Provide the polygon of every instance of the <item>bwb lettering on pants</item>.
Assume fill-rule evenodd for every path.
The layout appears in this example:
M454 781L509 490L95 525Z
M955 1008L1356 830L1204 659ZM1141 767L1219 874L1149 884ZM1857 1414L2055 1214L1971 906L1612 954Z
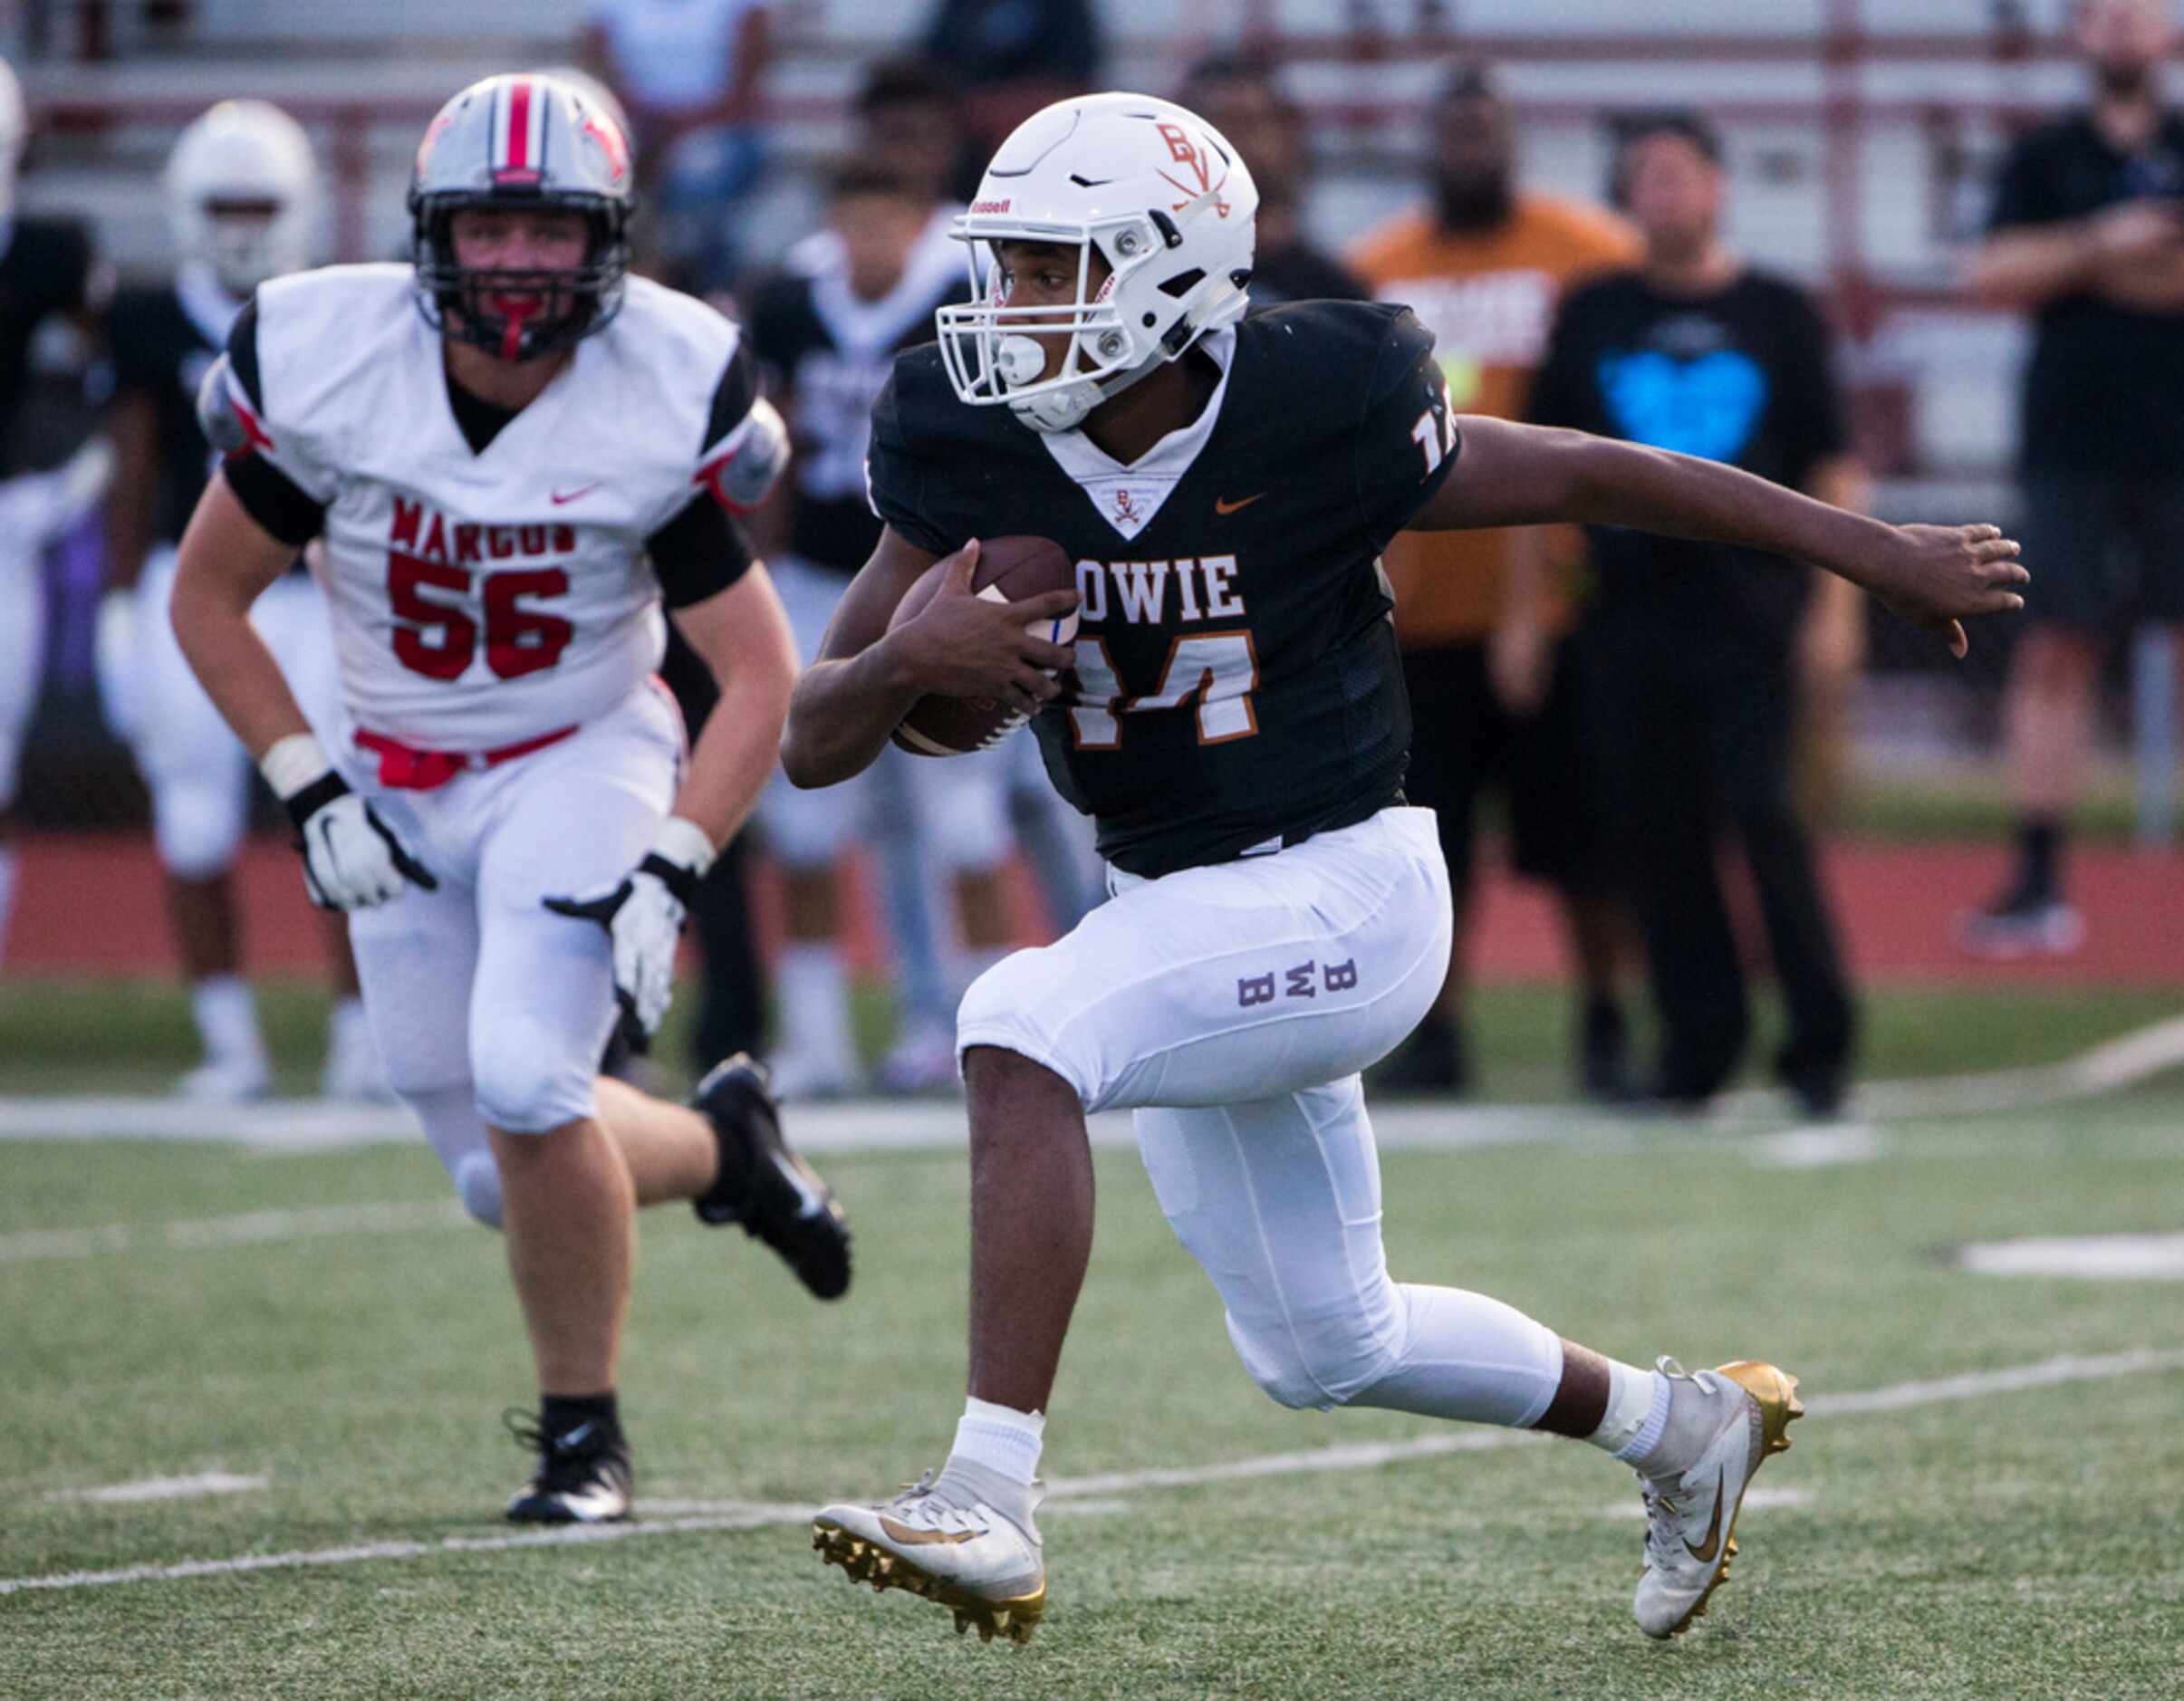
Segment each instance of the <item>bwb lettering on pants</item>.
M1247 1008L1274 1003L1278 996L1285 999L1315 997L1322 991L1332 994L1353 990L1359 983L1355 957L1340 964L1320 964L1311 961L1257 976L1237 978L1237 1007Z

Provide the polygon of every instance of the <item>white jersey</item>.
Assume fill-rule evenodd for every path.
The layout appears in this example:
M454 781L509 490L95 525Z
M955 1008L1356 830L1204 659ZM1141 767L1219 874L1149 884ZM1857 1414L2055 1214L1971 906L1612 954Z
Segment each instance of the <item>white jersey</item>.
M645 280L631 277L621 312L603 330L576 343L570 365L480 451L473 451L451 409L441 337L418 312L407 264L330 267L271 281L256 293L255 379L255 449L324 510L322 565L345 706L356 728L425 750L487 752L593 720L628 697L659 665L665 639L659 584L647 556L647 539L707 492L725 502L721 471L757 428L738 328L707 305Z

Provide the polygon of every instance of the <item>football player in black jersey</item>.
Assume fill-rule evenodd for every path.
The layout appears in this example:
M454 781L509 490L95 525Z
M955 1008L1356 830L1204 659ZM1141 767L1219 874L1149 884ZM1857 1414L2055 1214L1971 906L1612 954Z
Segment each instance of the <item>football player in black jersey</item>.
M1036 1477L1047 1400L1091 1245L1092 1184L1084 1113L1129 1106L1161 1206L1222 1294L1231 1339L1253 1379L1285 1406L1371 1406L1584 1438L1636 1468L1650 1526L1633 1615L1656 1638L1683 1630L1720 1580L1744 1487L1799 1413L1794 1378L1763 1361L1645 1370L1568 1341L1505 1303L1461 1289L1392 1282L1381 1244L1378 1169L1358 1072L1397 1044L1439 988L1450 941L1449 889L1429 815L1403 806L1406 699L1377 553L1398 530L1593 522L1719 541L1808 560L1853 581L1963 651L1962 617L2019 607L2017 547L1992 526L1888 526L1716 464L1569 431L1451 417L1429 334L1400 305L1306 303L1245 317L1256 191L1226 140L1167 101L1114 93L1062 102L1028 120L1003 146L962 222L977 282L972 304L938 314L939 344L904 354L874 417L871 488L888 528L795 693L782 754L793 781L826 785L864 767L925 694L1002 697L1035 718L1056 782L1096 817L1114 897L1056 945L1009 957L970 989L957 1020L972 1135L970 1396L944 1469L890 1502L823 1509L813 1542L854 1577L924 1594L990 1635L1025 1636L1046 1605ZM1078 588L1001 605L968 595L978 537L1031 533L1055 539L1077 565ZM947 579L928 610L889 632L898 600L938 562ZM1075 606L1082 624L1069 650L1025 630Z
M4 958L14 885L14 856L9 841L23 738L37 698L42 674L45 602L42 573L44 551L96 503L111 469L111 455L103 438L94 438L59 469L33 470L44 461L18 441L31 371L33 341L54 317L72 318L88 330L93 314L94 255L88 228L75 219L21 214L15 207L16 178L28 132L26 109L14 73L0 61L0 958Z
M177 1086L182 1096L217 1103L248 1099L266 1091L271 1077L252 992L244 976L231 869L245 827L252 777L249 757L184 661L168 619L178 543L214 463L197 417L197 391L257 284L310 264L319 204L318 173L307 136L290 115L261 101L226 101L185 128L169 157L164 180L178 267L166 284L120 292L108 318L116 390L110 429L118 453L117 480L108 505L109 592L100 622L101 692L115 729L131 745L151 796L155 842L168 878L169 917L205 1057ZM262 597L253 614L307 713L330 730L340 714L332 639L322 595L301 562ZM324 926L336 995L322 1081L328 1096L357 1099L388 1094L360 998L343 918L330 915Z

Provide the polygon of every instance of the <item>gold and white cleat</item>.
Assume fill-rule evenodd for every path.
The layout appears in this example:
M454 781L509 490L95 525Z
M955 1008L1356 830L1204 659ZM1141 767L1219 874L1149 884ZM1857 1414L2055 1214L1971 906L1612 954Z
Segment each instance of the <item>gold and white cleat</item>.
M839 1565L853 1582L868 1582L876 1593L899 1589L951 1610L958 1635L975 1628L985 1643L999 1636L1020 1644L1027 1642L1044 1613L1046 1593L1042 1546L1037 1536L981 1501L964 1506L936 1489L930 1471L884 1504L842 1503L823 1507L813 1520L813 1544L826 1564Z
M1798 1379L1769 1363L1738 1360L1686 1378L1680 1368L1666 1358L1658 1361L1663 1374L1696 1384L1699 1391L1722 1401L1721 1427L1693 1464L1673 1478L1640 1479L1648 1518L1644 1565L1633 1601L1634 1618L1646 1635L1663 1640L1680 1634L1705 1611L1712 1592L1726 1580L1737 1552L1736 1524L1746 1490L1762 1462L1791 1446L1786 1426L1805 1415L1797 1395Z

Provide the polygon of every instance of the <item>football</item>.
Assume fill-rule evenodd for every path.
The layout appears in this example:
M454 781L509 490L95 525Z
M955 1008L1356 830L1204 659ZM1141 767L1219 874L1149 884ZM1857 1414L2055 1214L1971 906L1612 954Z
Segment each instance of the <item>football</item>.
M927 756L960 756L992 745L1025 719L998 698L928 696L917 701L892 735L893 743L906 751ZM1075 568L1067 554L1054 542L1034 536L1016 535L983 540L971 587L981 599L1001 602L1017 601L1047 591L1075 590ZM891 618L890 630L915 618L938 593L945 575L945 563L937 562L909 588ZM1078 627L1074 611L1053 620L1030 623L1029 630L1057 644L1069 645Z

